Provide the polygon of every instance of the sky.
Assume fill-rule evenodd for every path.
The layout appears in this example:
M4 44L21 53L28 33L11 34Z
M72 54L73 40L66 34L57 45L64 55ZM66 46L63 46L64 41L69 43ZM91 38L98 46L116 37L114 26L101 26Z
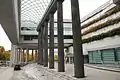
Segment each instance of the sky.
M79 0L80 14L80 16L81 18L88 14L94 10L98 7L105 3L106 2L110 0ZM5 48L5 50L11 50L11 43L9 39L3 29L1 25L0 26L0 46L4 46ZM71 15L70 12L71 14L70 6L71 8L70 4L70 0L65 0L63 4L63 18L66 19L71 19ZM56 19L56 15L55 13L55 17Z

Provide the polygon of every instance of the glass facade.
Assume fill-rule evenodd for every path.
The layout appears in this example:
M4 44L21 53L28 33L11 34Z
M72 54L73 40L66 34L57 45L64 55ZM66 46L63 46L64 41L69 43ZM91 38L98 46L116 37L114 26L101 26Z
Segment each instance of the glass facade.
M52 0L21 0L21 30L30 30L28 31L32 30L31 31L35 30L35 27L36 29L45 12L47 8L51 1Z
M95 64L101 63L108 64L112 64L119 63L120 61L120 47L116 48L106 49L101 50L91 51L88 52L89 59L89 63L95 63L93 64L97 63Z

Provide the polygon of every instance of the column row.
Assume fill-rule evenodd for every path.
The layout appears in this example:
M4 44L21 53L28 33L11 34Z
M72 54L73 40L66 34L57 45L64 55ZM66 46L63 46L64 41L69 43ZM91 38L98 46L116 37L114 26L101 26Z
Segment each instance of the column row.
M49 13L49 21L47 21L44 22L43 26L40 26L41 28L39 32L38 39L38 50L39 52L38 63L45 66L45 67L48 66L48 61L49 63L49 68L52 69L54 68L54 13ZM74 69L75 77L80 78L84 77L84 63L82 47L81 32L80 18L79 11L79 7L78 0L71 0L71 5L72 21L72 25L73 39L74 55ZM64 56L64 43L63 26L63 5L62 7L63 0L57 0L57 27L58 37L57 35L58 41L58 70L59 72L63 72L65 71ZM49 30L49 45L48 42L48 22L49 22L50 25ZM49 49L49 62L48 59L48 47Z
M35 53L33 49L32 50L31 56L29 53L29 49L25 49L27 50L20 48L15 48L15 51L12 53L15 55L12 55L13 60L14 58L13 62L14 60L13 64L16 64L23 65L29 62L30 61L35 61L36 63L38 55L37 50L35 50Z

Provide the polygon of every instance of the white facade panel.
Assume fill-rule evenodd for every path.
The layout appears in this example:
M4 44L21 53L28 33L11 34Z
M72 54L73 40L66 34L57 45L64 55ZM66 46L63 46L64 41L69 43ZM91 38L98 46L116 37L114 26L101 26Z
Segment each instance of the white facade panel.
M120 36L115 36L113 37L109 37L102 40L94 41L89 43L83 44L83 53L84 55L88 54L88 51L100 50L104 49L108 49L113 48L120 47ZM70 53L74 53L73 50L73 46L71 46L70 48L69 46L69 51Z

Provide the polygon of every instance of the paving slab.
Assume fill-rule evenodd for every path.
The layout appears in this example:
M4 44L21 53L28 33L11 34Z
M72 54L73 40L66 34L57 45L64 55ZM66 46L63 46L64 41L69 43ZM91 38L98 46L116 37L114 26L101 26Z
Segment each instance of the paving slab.
M83 78L78 78L80 79L73 77L74 75L74 65L72 64L67 64L65 65L66 69L65 68L66 72L57 72L57 62L55 65L55 69L50 69L46 67L41 66L36 64L30 64L25 67L24 66L25 71L28 75L33 77L37 79L38 80L120 80L120 74L116 72L107 71L103 70L96 69L84 66L86 67L84 67L85 69L85 76L87 77Z
M5 68L4 68L2 72L0 74L0 80L10 80L13 75L13 68L9 67Z
M49 69L48 67L44 67L40 65L38 65L34 63L33 64L29 64L23 67L22 70L18 71L13 71L13 68L9 67L5 69L4 68L2 69L1 67L0 72L1 72L0 75L0 80L120 80L120 74L117 72L115 72L103 70L98 69L85 66L84 69L85 67L85 76L87 77L83 78L77 78L73 77L74 75L74 65L72 64L66 64L65 67L66 67L65 70L67 71L63 72L57 72L57 65L59 64L55 63L55 69Z

